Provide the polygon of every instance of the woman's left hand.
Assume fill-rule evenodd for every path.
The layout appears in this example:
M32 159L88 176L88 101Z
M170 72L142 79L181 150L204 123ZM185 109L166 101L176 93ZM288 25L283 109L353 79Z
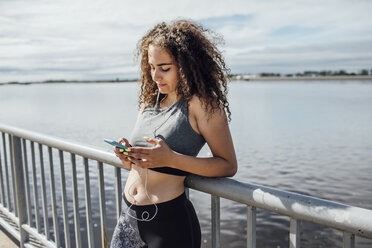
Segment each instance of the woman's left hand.
M149 138L145 137L145 140L149 143L154 145L154 147L131 147L131 152L130 150L129 155L132 159L133 157L132 162L138 166L142 168L150 168L163 167L168 165L171 159L173 152L166 143L166 142L161 139Z

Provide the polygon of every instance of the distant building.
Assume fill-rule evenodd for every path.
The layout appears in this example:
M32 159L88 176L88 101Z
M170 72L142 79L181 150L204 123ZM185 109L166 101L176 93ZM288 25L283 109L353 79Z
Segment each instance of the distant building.
M238 80L246 80L259 78L261 76L258 74L239 74L241 75L237 75L236 78Z

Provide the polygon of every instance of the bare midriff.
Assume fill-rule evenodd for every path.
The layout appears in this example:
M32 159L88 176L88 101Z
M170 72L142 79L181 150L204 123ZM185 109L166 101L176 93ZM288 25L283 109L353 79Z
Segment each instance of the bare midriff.
M147 205L155 203L155 204L172 200L183 193L185 189L184 182L186 176L180 176L172 175L161 173L148 169L143 169L133 164L132 163L132 168L128 176L127 181L125 185L124 192L125 196L130 203L137 205ZM146 172L147 174L147 188L146 186ZM148 190L146 195L146 188Z

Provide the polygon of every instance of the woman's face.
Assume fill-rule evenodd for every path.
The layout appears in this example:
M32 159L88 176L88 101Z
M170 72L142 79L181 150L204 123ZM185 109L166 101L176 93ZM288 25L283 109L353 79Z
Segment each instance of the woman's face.
M178 77L178 69L175 62L173 58L165 49L155 45L149 45L148 54L148 62L150 66L151 70L151 75L153 80L157 85L160 93L165 94L172 94L170 95L176 94L176 90L179 82Z

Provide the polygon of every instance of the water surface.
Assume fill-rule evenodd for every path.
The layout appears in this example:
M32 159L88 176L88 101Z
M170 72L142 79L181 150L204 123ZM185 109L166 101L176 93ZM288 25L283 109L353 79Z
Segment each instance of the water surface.
M372 110L372 82L366 81L247 82L238 81L230 83L229 96L232 119L230 125L239 164L239 169L235 179L313 196L360 207L372 209ZM104 138L130 137L137 114L137 103L138 87L136 83L98 83L78 84L56 84L12 85L0 86L0 122L97 147L106 151L111 151L111 147L103 142ZM222 247L245 247L246 223L246 206L221 199L221 229ZM260 209L257 215L257 247L288 247L289 221L287 217L274 214ZM301 247L342 247L342 232L303 222L302 226ZM203 235L203 247L211 247L210 237L210 197L203 193L191 191L191 196L201 223ZM110 239L115 223L114 190L112 182L114 178L114 170L109 166L105 166L106 189L107 194L108 235ZM91 162L90 169L92 191L98 192L97 165ZM84 210L83 168L78 168L80 208ZM73 218L71 182L67 179L70 217ZM372 247L372 242L357 238L358 247ZM70 175L69 155L65 154L66 173ZM210 156L210 150L205 146L198 156ZM93 210L98 212L98 200L93 193ZM99 219L97 214L94 219L97 236ZM85 216L81 215L81 222L84 229ZM74 230L71 221L69 230ZM124 180L127 172L122 172Z

